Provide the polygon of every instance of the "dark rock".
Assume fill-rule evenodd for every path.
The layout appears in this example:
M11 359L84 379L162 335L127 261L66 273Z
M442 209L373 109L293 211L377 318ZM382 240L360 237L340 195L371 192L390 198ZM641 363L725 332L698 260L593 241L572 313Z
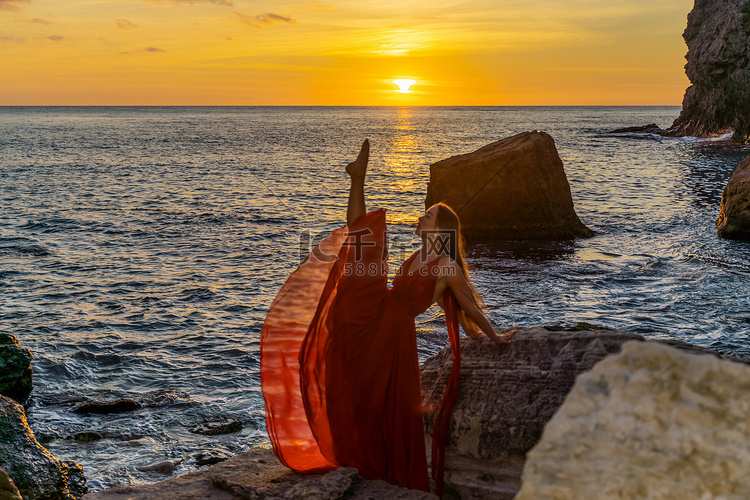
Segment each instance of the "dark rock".
M584 331L611 330L605 327L595 325L585 322L579 322L571 327L566 329L566 331Z
M472 153L456 156L438 162L430 166L430 177L425 204L427 208L438 202L444 202L459 214L464 236L468 242L499 240L561 240L593 236L593 232L582 224L575 212L569 185L552 137L545 133L535 131L522 133L485 146Z
M579 323L565 325L563 324L547 324L540 327L548 331L565 331L570 332L591 330L590 331L604 330L613 331L606 327L598 325L594 325L586 322L577 322Z
M206 419L200 424L188 430L192 433L204 435L219 435L239 432L242 428L242 422L236 419L224 418L220 418L216 419Z
M32 370L31 365L32 355L29 350L21 346L15 336L11 334L0 333L0 394L10 398L22 404L26 401L32 390Z
M74 461L70 460L61 461L61 467L67 467L68 490L72 498L77 499L81 499L88 491L87 482L81 466Z
M613 130L609 133L648 133L660 135L665 131L654 123L646 125L640 126L627 127Z
M13 481L7 474L4 470L0 469L0 500L23 500L18 490Z
M182 462L181 458L176 460L167 460L160 462L143 466L136 466L136 470L143 472L154 472L164 474L168 474L174 471L177 467Z
M720 237L732 239L750 240L750 155L737 167L723 191L719 217L717 221L717 231Z
M520 487L525 455L539 440L546 424L564 401L578 375L590 369L604 357L619 352L622 344L629 340L645 341L640 335L610 331L551 332L541 328L522 329L509 345L496 345L485 337L462 340L462 359L459 395L452 415L447 446L445 475L446 491L453 491L463 499L487 498L512 499ZM424 361L421 378L426 429L431 434L435 413L441 401L452 360L450 348ZM710 350L676 341L663 342L691 352L717 354Z
M123 413L133 411L141 408L141 404L131 399L120 399L114 402L104 403L95 402L93 403L86 403L76 407L73 411L80 414L102 414Z
M4 469L12 479L25 500L79 500L87 490L85 478L81 466L71 461L61 461L54 457L37 442L29 426L22 406L8 398L0 395L0 468Z
M734 140L744 142L750 140L750 3L746 0L696 0L694 7L688 16L687 27L683 34L688 47L686 73L692 84L685 92L681 114L665 133L677 136L716 137L734 131Z
M80 442L90 442L97 441L102 439L102 435L96 432L79 432L72 436L73 439Z
M213 465L231 458L231 455L216 451L205 451L194 455L196 462L196 466L200 467L208 465Z

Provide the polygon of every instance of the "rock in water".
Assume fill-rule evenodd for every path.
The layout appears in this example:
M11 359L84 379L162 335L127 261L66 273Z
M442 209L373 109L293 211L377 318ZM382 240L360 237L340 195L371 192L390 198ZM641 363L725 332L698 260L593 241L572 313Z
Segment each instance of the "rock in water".
M191 433L206 435L219 435L232 433L242 431L242 422L236 419L219 417L217 418L205 418L203 422L189 429Z
M560 240L594 236L593 232L582 224L575 212L569 185L552 137L543 132L532 131L519 134L488 145L472 153L451 157L431 165L425 208L442 201L459 213L464 236L468 242L500 240Z
M71 461L62 462L53 456L38 443L28 425L23 408L13 400L0 395L0 465L14 481L24 500L79 500L87 490L85 478L81 466Z
M101 414L122 413L134 411L141 408L141 404L134 400L125 398L126 399L120 399L113 402L102 403L100 402L86 403L76 407L73 411L80 414Z
M695 5L688 17L687 27L683 34L688 47L686 73L692 84L685 92L681 114L667 131L668 135L707 137L718 136L734 130L734 140L747 142L750 138L750 3L746 0L695 0Z
M565 402L546 427L541 441L529 454L523 474L523 486L516 500L572 498L620 499L625 498L673 499L708 498L741 499L750 498L750 427L747 422L750 405L750 367L711 356L690 354L661 344L633 342L625 344L620 355L609 357L579 377Z
M737 167L723 192L719 217L717 221L717 230L719 235L726 238L735 239L750 240L750 155Z
M193 456L196 466L200 467L208 465L213 465L231 458L231 456L221 451L215 450L208 450L203 452L200 452Z
M613 134L618 133L648 133L660 135L664 132L656 123L652 123L647 125L639 126L635 126L616 129L609 132Z
M26 401L32 390L32 370L31 365L32 355L29 350L21 346L14 335L8 334L0 333L0 394L10 398L22 404Z
M156 463L143 466L136 466L136 470L143 472L154 472L164 474L168 474L174 471L177 467L183 460L177 459L175 460L168 460Z

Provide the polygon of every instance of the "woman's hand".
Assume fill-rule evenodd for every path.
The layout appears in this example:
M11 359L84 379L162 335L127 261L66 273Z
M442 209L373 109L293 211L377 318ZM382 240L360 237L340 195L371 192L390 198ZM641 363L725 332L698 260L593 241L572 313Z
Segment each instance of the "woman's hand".
M511 339L521 331L518 330L510 330L502 335L498 335L493 333L493 335L488 335L491 339L491 340L497 344L509 344Z

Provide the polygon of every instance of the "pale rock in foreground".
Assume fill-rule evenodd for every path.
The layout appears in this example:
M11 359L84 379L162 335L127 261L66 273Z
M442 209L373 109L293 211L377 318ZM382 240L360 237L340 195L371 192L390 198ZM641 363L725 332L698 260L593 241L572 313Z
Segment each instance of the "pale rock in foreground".
M687 499L720 498L724 500L750 499L750 390L750 367L713 356L691 354L659 343L629 342L623 345L621 354L605 358L589 372L580 376L564 403L546 427L541 440L528 455L517 500L566 499Z

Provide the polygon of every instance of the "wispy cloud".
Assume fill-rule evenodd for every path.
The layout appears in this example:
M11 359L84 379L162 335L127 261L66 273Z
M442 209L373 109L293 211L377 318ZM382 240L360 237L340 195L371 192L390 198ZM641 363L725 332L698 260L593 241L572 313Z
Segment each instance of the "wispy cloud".
M233 2L229 0L166 0L173 3L182 4L189 4L191 5L197 3L207 3L222 6L234 6ZM165 0L147 0L153 2L161 2Z
M22 43L26 40L24 38L16 36L8 36L0 35L0 42L11 42Z
M20 11L19 3L28 3L30 0L0 0L0 10L16 11Z
M269 25L275 23L281 23L296 24L296 20L289 16L285 16L273 13L268 13L252 16L248 16L238 12L234 12L244 24L254 27L259 28L265 25Z
M128 20L124 19L116 19L116 23L119 28L128 30L131 29L137 28L137 25Z
M150 46L143 49L138 50L134 51L120 52L121 55L125 55L141 53L163 53L167 52L166 50Z
M48 25L52 25L53 23L50 21L43 19L39 18L35 18L30 21L30 22L36 24Z
M69 39L63 36L57 35L47 36L46 38L51 41L58 42L65 41L69 41Z

